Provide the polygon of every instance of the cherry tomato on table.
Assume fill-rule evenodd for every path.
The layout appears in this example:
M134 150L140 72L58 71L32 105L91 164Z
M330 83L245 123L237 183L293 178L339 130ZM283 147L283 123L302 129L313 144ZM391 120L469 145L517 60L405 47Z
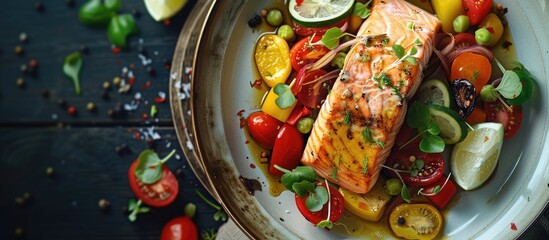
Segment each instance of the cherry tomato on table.
M330 51L328 48L323 45L312 45L312 48L308 41L310 37L306 37L297 42L290 50L290 61L292 66L295 71L298 71L307 64L316 62L319 59L325 55ZM315 35L317 36L312 37L311 43L315 43L321 40L323 38L319 35Z
M346 18L341 21L335 24L329 26L321 27L315 27L317 28L311 27L304 27L293 21L292 20L291 25L295 33L301 36L311 36L313 35L320 36L324 35L325 32L331 28L334 27L342 28L344 25L348 23L348 18Z
M521 125L522 120L523 116L521 105L511 106L512 112L506 107L499 100L491 103L484 103L484 108L487 114L487 122L497 122L503 124L504 130L504 138L507 139L513 137L518 131Z
M445 166L442 154L438 153L425 153L418 150L417 151L403 150L392 151L387 160L386 166L399 170L409 170L416 161L421 159L424 164L423 168L419 170L417 174L413 176L408 172L400 172L400 175L405 183L412 186L425 186L431 184L439 179L443 174ZM391 170L386 170L389 175L396 178L397 174Z
M445 207L450 201L456 193L457 189L454 183L449 178L447 182L446 181L447 178L444 176L438 180L430 185L426 186L422 192L426 194L426 198L436 205L441 209ZM434 195L429 195L434 193L437 186L440 188L439 192ZM444 185L445 181L447 183Z
M155 207L163 207L168 205L172 203L176 198L178 194L179 188L178 181L170 170L164 165L162 167L162 177L157 182L150 184L146 184L142 182L136 177L135 172L138 163L138 159L132 163L129 169L128 174L130 186L134 193L140 199L146 204Z
M329 220L332 222L336 222L340 217L344 211L345 201L341 193L333 187L329 185L328 189L330 196L330 198L320 211L312 212L307 208L306 203L306 199L310 196L307 194L304 198L300 198L296 193L295 197L296 203L298 209L301 213L307 220L315 225L324 220L328 219L328 202L330 205L330 216ZM326 182L316 184L325 188L326 188Z
M475 25L481 22L484 18L490 11L492 7L493 1L494 0L462 0L463 5L466 15L469 17L471 25Z
M163 240L198 240L198 234L197 227L191 219L187 217L178 217L169 221L164 227L162 231L160 239Z
M279 130L283 123L277 119L261 111L252 113L248 116L247 121L248 130L250 134L256 141L260 145L264 147L269 149L273 148Z
M269 170L270 174L274 176L280 177L284 174L273 166L276 165L286 169L291 170L298 166L300 162L305 144L304 137L298 130L296 126L285 123L280 129L276 138L273 148L272 152L269 166Z

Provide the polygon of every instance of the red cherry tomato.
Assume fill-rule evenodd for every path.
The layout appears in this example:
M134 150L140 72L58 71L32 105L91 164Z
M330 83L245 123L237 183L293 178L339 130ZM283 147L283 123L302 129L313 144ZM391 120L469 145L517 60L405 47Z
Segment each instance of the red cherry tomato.
M279 130L283 123L277 119L261 111L252 113L248 116L247 121L248 130L250 134L256 141L260 145L264 147L269 149L273 148L275 141L277 135Z
M297 194L295 196L297 208L301 213L307 220L315 225L324 220L328 219L328 203L325 204L321 210L316 212L312 212L307 208L306 204L306 200L310 195L306 195L304 198L300 198ZM339 219L343 212L345 203L344 199L340 192L333 187L329 185L329 191L330 197L329 201L330 207L330 216L329 220L332 222L336 222ZM326 184L323 182L316 184L326 188Z
M387 159L387 166L395 169L407 171L412 167L414 161L421 159L424 163L423 167L416 176L412 176L409 172L401 172L399 173L405 183L411 186L426 186L438 180L443 174L445 166L442 154L438 153L425 153L420 151L398 150L392 152ZM387 169L388 174L393 177L398 177L394 171Z
M170 170L164 165L162 167L163 171L162 176L160 180L152 184L145 184L138 179L135 175L135 170L137 166L138 160L135 160L130 167L128 172L129 182L134 194L146 204L155 207L163 207L168 205L172 203L176 198L178 194L179 188L178 181Z
M198 240L198 234L197 227L191 219L187 217L178 217L169 221L164 227L162 231L160 239L163 240Z
M302 26L292 20L291 25L295 33L301 36L312 36L313 34L319 36L324 35L324 33L328 30L333 27L337 27L340 28L344 26L348 21L348 18L345 18L345 19L335 24L329 26L314 28L310 28Z
M290 50L290 61L292 66L295 71L299 71L302 67L310 63L313 63L325 55L330 51L328 48L323 45L312 45L312 49L309 43L309 37L306 37L297 42ZM311 43L315 43L321 40L321 36L318 35L312 38Z
M285 123L280 129L276 138L272 152L269 166L269 170L270 174L274 176L280 177L284 174L273 166L276 165L289 170L293 169L299 165L302 154L304 147L304 139L302 134L298 130L295 126Z
M432 184L426 187L421 191L426 194L426 198L436 205L441 209L445 207L450 201L456 193L457 189L454 183L450 179L446 182L446 177L444 176ZM430 194L433 194L438 185L440 189L437 194L431 196ZM445 181L446 185L444 185Z
M493 1L494 0L462 0L463 5L466 15L469 17L471 25L475 25L481 22L484 18L490 11L492 7Z
M306 72L303 76L300 82L300 89L297 95L298 100L305 106L311 108L320 108L328 93L336 79L326 81L322 83L314 81L328 73L321 69L317 69L312 71Z
M487 114L487 122L498 122L503 124L505 133L503 138L507 139L513 137L518 131L521 125L522 120L523 116L521 105L511 106L509 107L513 110L512 112L506 107L499 100L491 103L485 103L484 108Z
M476 40L474 35L470 33L465 32L463 33L459 33L454 36L454 50L471 46L476 45Z

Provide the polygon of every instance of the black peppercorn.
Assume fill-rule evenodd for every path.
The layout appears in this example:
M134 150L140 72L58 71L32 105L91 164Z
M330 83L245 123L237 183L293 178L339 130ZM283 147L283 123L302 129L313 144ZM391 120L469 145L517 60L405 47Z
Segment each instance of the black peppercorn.
M67 104L65 100L60 98L60 99L57 100L57 105L62 108L64 108L68 105Z
M99 208L102 210L107 210L110 206L110 202L108 200L104 199L100 199L98 203Z
M252 17L252 18L248 20L248 25L250 28L254 28L260 25L262 21L261 16L260 16L256 14L256 15Z

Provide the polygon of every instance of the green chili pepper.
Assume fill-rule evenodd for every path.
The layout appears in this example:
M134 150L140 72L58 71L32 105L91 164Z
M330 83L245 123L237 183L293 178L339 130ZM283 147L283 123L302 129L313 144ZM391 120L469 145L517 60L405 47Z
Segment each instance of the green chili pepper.
M111 18L107 31L109 40L117 47L126 48L127 46L127 42L126 40L129 35L138 33L139 30L132 15L130 14L119 15Z
M84 25L96 27L102 27L107 26L109 22L112 17L116 16L116 12L121 8L121 0L90 0L83 5L79 10L79 19Z

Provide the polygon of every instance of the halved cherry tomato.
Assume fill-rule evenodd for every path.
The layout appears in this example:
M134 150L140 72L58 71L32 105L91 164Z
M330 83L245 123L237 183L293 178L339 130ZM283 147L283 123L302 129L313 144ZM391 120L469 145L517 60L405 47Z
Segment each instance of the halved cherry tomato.
M324 35L324 33L328 30L333 27L337 27L340 28L344 26L348 21L348 18L345 18L345 19L335 24L329 26L314 28L310 28L302 26L293 21L291 21L291 25L295 33L301 36L310 36L314 35L319 36Z
M432 184L428 186L426 186L422 192L426 194L425 198L427 198L441 209L445 207L450 201L456 193L457 189L454 183L450 179L446 182L446 177L444 176ZM434 195L429 195L434 193L435 189L437 186L440 188L439 192ZM447 185L444 185L445 181Z
M194 222L190 218L186 217L176 217L168 222L163 228L160 239L163 240L198 240L198 233L197 228Z
M468 124L473 125L484 122L486 122L486 112L484 109L477 105L473 110L470 115L465 118L467 119L465 119Z
M492 7L493 1L494 0L462 0L466 15L469 17L471 25L475 25L481 22L484 18L490 11Z
M520 105L510 106L512 112L508 109L498 100L498 101L490 103L485 103L484 108L487 113L487 122L498 122L503 124L505 133L503 138L507 139L513 137L518 131L520 127L522 120L523 116L522 109Z
M336 79L330 80L323 83L318 83L313 81L319 78L328 73L321 69L317 69L312 71L306 72L303 76L300 82L300 88L297 95L298 100L305 106L311 108L320 108L320 107L328 94L331 87Z
M311 37L306 37L297 42L290 50L290 61L292 66L295 71L298 71L308 63L313 63L325 55L330 51L328 48L323 45L309 45L309 38ZM321 40L323 38L317 34L316 36L312 37L311 43L315 43Z
M465 48L473 45L477 45L476 42L475 37L474 35L470 33L465 32L463 33L459 33L454 36L454 48L452 49L456 50L461 48Z
M329 192L330 198L320 211L312 212L307 208L306 203L306 199L310 196L307 194L304 198L300 198L296 193L295 197L296 203L298 209L301 213L307 220L315 225L324 220L328 219L328 202L330 205L330 216L329 221L335 222L339 219L342 214L344 210L345 205L345 201L343 197L340 192L330 185L328 185ZM326 188L326 182L316 184L325 188Z
M490 79L491 73L491 64L489 60L483 55L471 52L463 52L455 58L451 66L450 83L457 79L468 79L474 86L477 97L480 93L480 90L485 86Z
M429 204L409 204L405 203L396 207L391 213L389 217L389 224L394 233L399 237L407 239L419 239L421 240L434 239L438 234L442 228L443 219L440 213L436 208Z
M248 116L247 121L248 130L250 134L256 141L260 145L264 147L269 149L273 148L279 130L283 123L277 119L261 111L252 113Z
M164 164L162 167L162 176L160 180L152 184L146 184L140 181L135 175L135 170L137 166L138 160L135 160L130 167L128 172L129 182L134 194L146 204L155 207L163 207L168 205L172 203L176 198L178 194L179 188L178 181L170 170Z
M298 166L300 162L302 155L304 147L304 139L303 135L299 132L296 126L285 123L280 129L274 143L269 166L269 170L270 174L274 176L280 177L284 174L273 166L276 165L286 169L291 170Z
M409 172L400 172L400 175L405 183L412 186L425 186L431 184L439 179L443 174L445 166L442 154L438 153L425 153L420 151L398 150L392 152L387 159L386 166L399 170L408 171L412 166L414 161L421 159L424 163L423 167L416 176L412 176ZM393 177L398 177L396 173L391 170L387 170L388 174Z
M490 43L490 47L494 46L498 43L502 36L504 31L504 27L501 21L497 15L493 13L490 13L479 23L478 28L486 28L492 35L493 39L491 45Z

